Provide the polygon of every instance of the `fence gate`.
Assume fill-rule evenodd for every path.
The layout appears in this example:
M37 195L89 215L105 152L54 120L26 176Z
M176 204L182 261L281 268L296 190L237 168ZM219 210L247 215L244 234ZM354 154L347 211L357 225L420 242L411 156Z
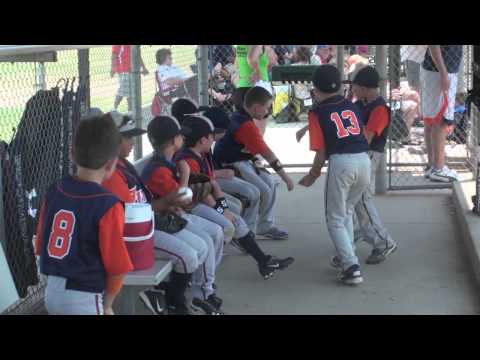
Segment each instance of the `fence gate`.
M464 45L459 49L444 54L444 61L449 72L457 72L456 76L449 75L452 84L449 96L445 97L441 92L438 72L423 70L421 64L425 56L430 57L426 45L388 45L388 66L387 99L392 111L392 121L389 134L387 153L387 173L388 189L392 190L449 188L452 184L429 180L424 175L428 160L427 142L429 141L430 131L424 124L424 118L434 117L444 105L449 112L447 116L455 120L456 127L450 127L445 146L446 165L457 173L460 180L471 179L473 169L475 165L474 124L476 117L467 115L465 103L467 89L471 87L471 76L472 46Z

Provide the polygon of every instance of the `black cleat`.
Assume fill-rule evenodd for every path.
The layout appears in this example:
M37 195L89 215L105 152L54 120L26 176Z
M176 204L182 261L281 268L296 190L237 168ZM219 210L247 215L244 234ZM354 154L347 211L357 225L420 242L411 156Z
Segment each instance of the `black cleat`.
M159 291L150 290L146 290L139 293L139 297L147 309L155 315L164 315L165 309L165 303L164 296L163 292Z
M223 315L223 313L219 310L218 310L211 304L208 301L199 299L195 297L192 301L192 303L191 307L196 311L201 311L207 315Z
M209 296L206 301L212 305L215 309L220 310L221 307L223 303L223 300L220 298L214 293Z
M270 257L270 258L265 264L261 265L259 265L259 269L260 273L264 278L264 279L268 279L272 277L276 270L282 270L286 268L294 262L294 258L290 257L283 259L279 259L275 257L271 256Z

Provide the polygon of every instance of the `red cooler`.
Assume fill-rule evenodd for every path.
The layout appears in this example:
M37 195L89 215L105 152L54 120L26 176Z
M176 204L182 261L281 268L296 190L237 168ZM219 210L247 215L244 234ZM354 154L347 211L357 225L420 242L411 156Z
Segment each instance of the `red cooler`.
M125 203L125 223L124 238L129 255L135 271L149 268L153 266L155 261L154 242L153 238L154 228L153 212L150 204L146 203Z

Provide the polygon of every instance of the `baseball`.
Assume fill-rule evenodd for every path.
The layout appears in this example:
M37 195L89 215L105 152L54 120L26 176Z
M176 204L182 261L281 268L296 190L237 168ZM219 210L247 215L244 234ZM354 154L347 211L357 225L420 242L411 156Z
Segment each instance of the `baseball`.
M178 191L179 194L184 194L180 199L183 201L191 201L193 196L193 194L192 190L188 187L181 187Z

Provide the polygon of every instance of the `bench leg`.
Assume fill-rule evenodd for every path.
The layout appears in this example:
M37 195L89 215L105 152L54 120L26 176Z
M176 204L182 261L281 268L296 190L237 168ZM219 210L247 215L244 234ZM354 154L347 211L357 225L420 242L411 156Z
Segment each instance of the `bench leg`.
M136 304L139 291L137 287L132 286L128 286L123 288L117 304L118 314L121 315L136 315Z

